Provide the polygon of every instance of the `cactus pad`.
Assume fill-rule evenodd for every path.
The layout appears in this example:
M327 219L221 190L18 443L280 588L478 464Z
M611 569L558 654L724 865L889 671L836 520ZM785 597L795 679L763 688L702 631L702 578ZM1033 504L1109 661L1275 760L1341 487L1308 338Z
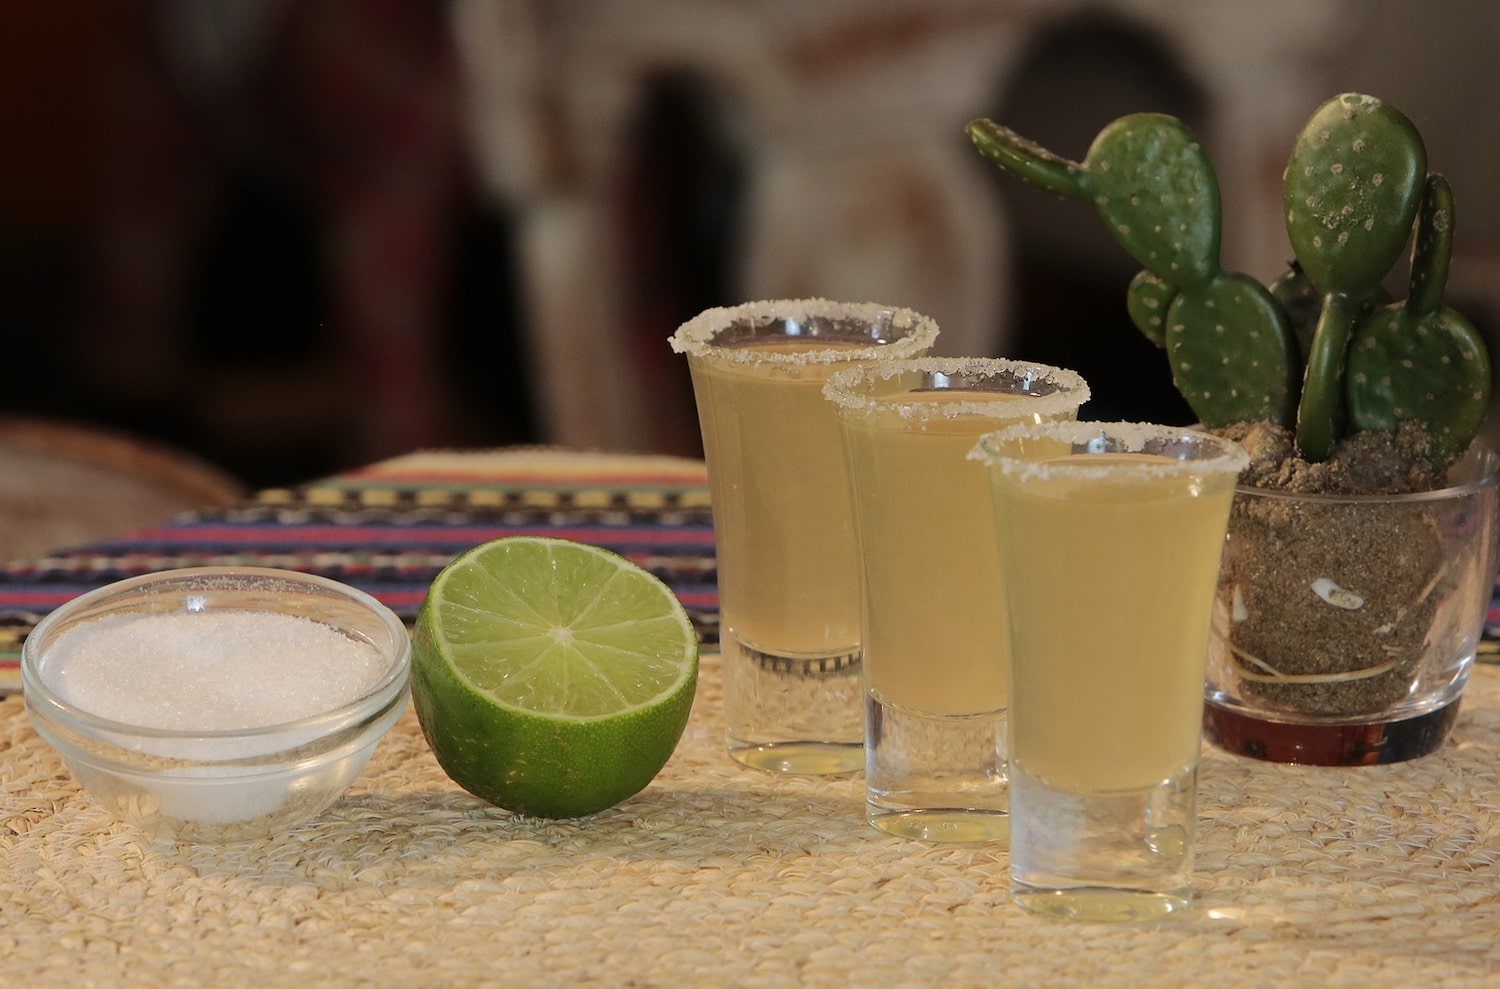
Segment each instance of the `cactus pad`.
M1347 375L1347 394L1351 425L1356 429L1393 430L1404 420L1422 421L1433 443L1433 459L1443 464L1461 454L1480 429L1488 409L1491 387L1491 368L1482 335L1463 316L1442 304L1452 246L1453 201L1447 181L1439 174L1428 178L1412 258L1409 296L1405 303L1387 306L1362 320L1351 339Z
M1422 139L1409 119L1380 100L1356 94L1342 94L1320 105L1299 135L1285 171L1284 198L1287 232L1299 264L1320 292L1363 295L1379 282L1405 251L1419 204L1426 171L1426 154Z
M1350 423L1354 429L1392 431L1404 420L1422 421L1433 443L1433 461L1445 464L1464 452L1482 425L1489 406L1491 370L1483 339L1471 323L1446 306L1433 313L1418 314L1399 304L1384 309L1362 323L1351 344L1347 370Z
M1084 159L1088 188L1096 209L1111 234L1140 264L1164 280L1183 289L1205 283L1218 274L1221 237L1221 204L1217 181L1207 156L1194 135L1180 121L1161 114L1133 114L1114 121L1099 133Z
M1082 165L1060 157L1010 129L986 119L977 119L966 125L966 132L980 153L1001 168L1037 186L1070 198L1084 198L1087 194Z
M1132 279L1127 294L1127 312L1133 324L1155 345L1163 348L1166 343L1166 324L1167 310L1177 293L1174 286L1147 270L1142 270Z
M1268 420L1289 425L1296 405L1295 344L1277 304L1263 285L1244 275L1224 274L1193 292L1183 292L1174 299L1167 314L1166 344L1174 382L1204 426L1213 428L1240 422Z

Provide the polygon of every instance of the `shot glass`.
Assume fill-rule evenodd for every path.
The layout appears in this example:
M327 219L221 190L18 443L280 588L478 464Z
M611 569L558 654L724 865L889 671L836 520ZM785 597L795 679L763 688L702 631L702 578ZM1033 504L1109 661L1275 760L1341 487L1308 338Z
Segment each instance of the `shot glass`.
M1151 920L1181 909L1190 903L1205 670L1211 610L1231 499L1248 456L1232 441L1181 428L1125 423L1074 422L1011 427L981 439L973 454L987 465L994 493L999 545L1006 577L1012 650L1009 717L1011 895L1016 902L1039 913L1090 920Z
M1001 841L1008 835L1005 752L1006 688L1009 651L1002 576L989 482L983 467L966 456L980 436L1011 424L1073 418L1090 393L1082 377L1066 369L997 359L918 358L835 371L823 391L837 409L848 459L863 572L862 641L867 819L877 828L904 837L935 841Z
M740 763L768 771L804 774L846 773L863 767L863 727L860 706L860 578L845 457L834 408L821 396L824 382L838 368L927 354L939 330L931 319L908 310L872 304L782 299L707 310L680 327L669 343L689 361L711 488L717 555L723 697L728 754Z

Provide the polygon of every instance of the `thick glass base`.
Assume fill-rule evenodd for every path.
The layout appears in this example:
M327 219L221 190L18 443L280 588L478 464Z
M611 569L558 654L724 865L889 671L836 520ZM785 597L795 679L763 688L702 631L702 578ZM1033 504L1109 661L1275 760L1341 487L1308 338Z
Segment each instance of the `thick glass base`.
M867 819L876 828L902 837L939 842L1007 841L1009 832L1005 752L1005 710L958 716L929 714L886 702L873 692L865 692Z
M864 767L863 745L847 743L802 741L797 742L749 743L728 736L726 740L727 752L735 761L750 768L769 772L799 775L830 775L855 773Z
M1190 895L1105 887L1047 888L1034 888L1022 885L1012 885L1012 899L1016 904L1039 914L1065 919L1093 922L1145 922L1161 920L1188 907L1191 901Z
M791 655L766 652L727 633L720 638L728 755L742 765L770 772L809 775L853 773L864 768L864 730L860 707L860 655L857 649L825 655Z
M1003 811L987 811L962 808L928 808L917 810L892 810L867 801L867 821L879 830L906 839L942 843L1008 842L1010 831L1009 814Z
M1271 762L1326 766L1354 766L1399 762L1430 754L1445 744L1457 717L1461 697L1456 697L1439 708L1417 715L1391 719L1375 717L1340 723L1283 721L1247 713L1244 709L1219 705L1210 699L1204 707L1204 736L1213 744L1232 753Z
M1025 765L1013 758L1011 768L1011 891L1014 902L1036 912L1073 919L1132 921L1157 919L1185 908L1190 902L1196 803L1196 767L1187 767L1155 786L1121 791L1075 791L1059 788L1029 775Z

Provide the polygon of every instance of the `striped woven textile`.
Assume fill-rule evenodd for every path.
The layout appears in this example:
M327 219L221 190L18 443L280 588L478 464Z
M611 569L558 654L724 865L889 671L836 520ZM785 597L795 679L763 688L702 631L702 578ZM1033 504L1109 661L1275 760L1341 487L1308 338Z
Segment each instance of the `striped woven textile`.
M714 548L706 470L702 461L662 456L587 453L545 449L508 449L488 451L432 451L396 458L296 488L266 490L231 508L188 515L170 524L126 534L117 539L0 567L0 696L19 689L19 651L27 633L47 612L84 592L125 577L172 568L211 565L267 566L320 574L368 591L410 623L438 571L459 553L484 541L514 534L552 535L613 549L662 578L680 597L706 647L718 643L718 609ZM1500 660L1500 597L1490 607L1479 659Z
M231 508L192 514L165 525L0 568L0 695L19 689L19 654L26 635L47 612L84 592L125 577L172 568L211 565L263 566L317 573L367 591L411 623L437 571L461 552L488 540L516 534L557 536L609 548L656 574L678 594L706 646L717 643L717 593L709 495L703 462L676 457L586 453L545 449L510 449L489 451L439 451L411 454L295 488L266 490Z

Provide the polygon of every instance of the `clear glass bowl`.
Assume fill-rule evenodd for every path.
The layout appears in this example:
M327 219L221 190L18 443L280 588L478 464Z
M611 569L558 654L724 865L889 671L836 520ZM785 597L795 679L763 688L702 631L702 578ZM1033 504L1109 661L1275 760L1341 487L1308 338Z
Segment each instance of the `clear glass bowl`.
M42 619L23 644L21 666L23 690L28 713L37 732L58 751L80 784L113 815L155 836L191 842L228 842L268 837L315 817L343 794L406 705L411 649L406 627L390 610L365 593L321 576L264 568L208 567L166 571L123 580L77 597ZM277 724L241 729L172 729L145 727L88 713L67 700L49 663L49 650L69 629L106 616L156 615L213 610L276 613L308 618L373 647L387 668L374 684L351 700L323 712Z

